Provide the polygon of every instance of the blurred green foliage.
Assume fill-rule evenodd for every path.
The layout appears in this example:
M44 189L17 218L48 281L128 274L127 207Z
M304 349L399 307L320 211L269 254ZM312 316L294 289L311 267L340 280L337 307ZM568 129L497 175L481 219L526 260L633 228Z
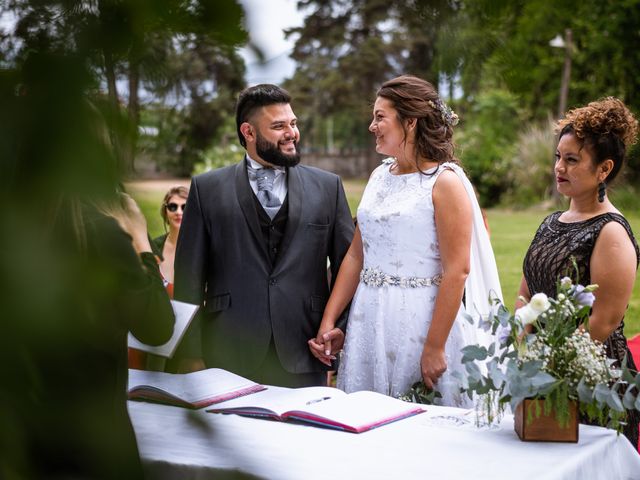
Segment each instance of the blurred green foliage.
M129 155L136 140L139 111L130 97L126 107L114 90L116 75L128 79L133 87L153 72L144 72L146 46L173 44L175 35L196 40L200 35L230 47L246 40L246 33L241 29L242 11L236 0L183 2L176 0L141 1L111 0L92 2L64 0L5 0L0 5L0 17L15 20L10 26L1 24L0 45L0 198L10 206L4 220L0 252L0 275L7 280L2 289L3 347L0 352L0 479L59 478L117 478L108 473L120 467L116 463L99 464L119 449L127 449L132 445L120 445L116 426L106 424L114 407L112 395L125 374L125 360L117 372L110 367L123 348L114 353L112 332L122 319L114 311L107 326L99 321L110 308L110 293L118 290L112 265L83 248L83 231L89 228L79 207L113 199L123 173L131 168ZM61 424L75 445L68 445L59 437ZM95 374L88 383L86 374L95 367ZM84 450L69 456L79 446ZM67 464L70 458L77 459L74 465Z
M551 120L539 123L530 122L519 133L514 146L510 164L505 176L508 183L500 203L520 209L539 204L550 197L550 192L555 188L555 178L553 174L553 168L555 157L555 148L556 138Z
M239 144L236 129L235 118L228 116L220 130L220 141L200 153L199 157L199 161L195 163L192 174L195 175L211 170L235 164L243 158L245 151Z
M482 205L491 206L499 203L502 193L508 189L508 172L512 169L518 131L520 125L516 97L506 90L492 89L480 94L465 117L462 128L457 130L455 138L460 150L460 158L465 169L480 196Z

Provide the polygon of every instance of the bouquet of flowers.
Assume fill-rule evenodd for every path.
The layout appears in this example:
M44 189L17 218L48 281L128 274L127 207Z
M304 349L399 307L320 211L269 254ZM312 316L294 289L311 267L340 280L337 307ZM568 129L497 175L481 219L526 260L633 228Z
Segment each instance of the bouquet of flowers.
M494 301L494 313L487 318L479 320L481 327L492 332L498 340L490 346L472 345L463 348L463 358L466 374L456 375L461 387L471 398L475 395L480 399L478 413L491 421L494 416L500 416L508 402L513 410L526 398L543 399L545 416L554 410L561 426L569 422L569 401L577 401L581 414L600 425L620 430L624 423L625 409L640 409L640 374L627 370L626 365L614 367L614 361L606 357L603 343L591 339L588 330L589 315L597 285L586 286L575 284L565 276L558 285L556 298L548 298L543 292L535 295L512 315L498 300ZM535 414L540 417L540 408L537 402L538 408Z

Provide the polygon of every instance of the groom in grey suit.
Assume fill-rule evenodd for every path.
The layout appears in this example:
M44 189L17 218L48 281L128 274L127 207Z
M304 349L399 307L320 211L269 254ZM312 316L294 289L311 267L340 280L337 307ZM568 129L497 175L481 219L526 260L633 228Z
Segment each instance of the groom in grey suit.
M245 158L237 164L193 177L180 232L175 259L175 299L201 305L201 311L187 335L186 346L192 355L201 356L206 367L224 368L262 383L298 387L325 383L324 366L310 354L307 341L316 335L330 290L327 278L327 258L331 267L331 278L335 280L341 262L349 247L353 234L353 224L341 181L332 173L299 164L297 120L291 108L289 93L274 85L262 84L244 90L239 96L236 111L238 137L246 152ZM343 315L343 321L332 332L334 351L342 346L347 315Z

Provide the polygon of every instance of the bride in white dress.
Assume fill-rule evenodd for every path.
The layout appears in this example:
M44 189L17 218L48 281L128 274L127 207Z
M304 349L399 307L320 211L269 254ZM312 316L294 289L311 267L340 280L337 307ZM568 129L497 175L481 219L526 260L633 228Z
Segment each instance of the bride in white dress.
M478 341L477 332L463 317L465 311L475 314L489 312L489 294L502 298L493 252L473 188L453 155L452 128L458 118L439 98L432 85L416 77L402 76L385 83L377 93L370 130L376 137L376 152L390 156L371 175L357 212L357 227L352 244L343 262L325 311L317 337L309 341L311 352L327 366L345 341L338 374L338 387L346 391L371 390L397 397L407 392L416 381L423 380L427 386L440 392L442 405L466 407L472 403L466 395L461 395L451 373L462 369L460 348ZM352 299L345 340L335 325L336 320Z

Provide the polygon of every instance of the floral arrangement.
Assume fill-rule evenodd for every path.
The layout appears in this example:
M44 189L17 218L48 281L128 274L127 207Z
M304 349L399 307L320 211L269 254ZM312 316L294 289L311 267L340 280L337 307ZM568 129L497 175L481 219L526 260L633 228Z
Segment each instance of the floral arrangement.
M640 375L623 367L614 367L614 361L606 357L603 343L591 339L588 330L589 313L595 299L594 292L598 285L583 286L574 282L566 276L558 284L556 298L548 298L543 292L535 295L512 315L498 300L494 300L494 313L479 321L481 327L493 333L497 339L491 346L471 345L463 348L463 363L467 374L456 375L461 387L471 398L480 398L478 413L490 422L496 417L500 417L507 402L513 410L526 398L544 399L543 405L545 416L554 410L561 426L569 423L569 401L576 401L583 416L600 425L620 430L624 424L625 409L640 409ZM537 411L527 413L529 419L542 413L537 402Z

